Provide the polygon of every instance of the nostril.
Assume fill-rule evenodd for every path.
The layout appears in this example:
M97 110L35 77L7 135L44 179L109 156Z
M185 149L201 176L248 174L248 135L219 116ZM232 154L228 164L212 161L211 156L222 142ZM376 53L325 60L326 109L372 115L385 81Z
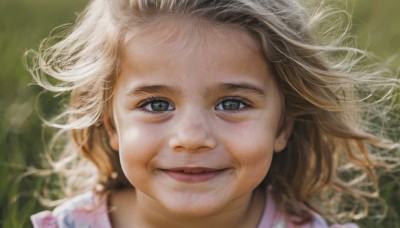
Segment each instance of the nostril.
M215 148L216 146L216 141L214 137L206 135L204 136L191 137L187 135L183 136L175 135L176 136L172 136L169 140L169 146L173 151L178 152L202 152L211 150Z

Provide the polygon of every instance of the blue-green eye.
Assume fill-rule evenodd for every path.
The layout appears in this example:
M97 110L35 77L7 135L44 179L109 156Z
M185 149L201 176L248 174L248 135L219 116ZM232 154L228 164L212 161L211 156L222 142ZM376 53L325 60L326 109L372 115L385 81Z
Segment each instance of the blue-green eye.
M150 112L161 112L172 111L174 110L174 106L169 102L165 100L154 98L147 100L140 105L139 107L144 110Z
M216 110L227 111L234 111L242 109L247 107L246 103L240 99L236 98L225 98L223 101L219 102L215 108Z

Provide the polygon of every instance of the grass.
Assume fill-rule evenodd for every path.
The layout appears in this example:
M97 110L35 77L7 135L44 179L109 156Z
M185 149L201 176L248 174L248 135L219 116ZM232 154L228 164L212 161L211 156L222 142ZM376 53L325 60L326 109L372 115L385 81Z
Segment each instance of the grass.
M20 179L22 173L26 171L28 167L42 164L41 158L37 155L43 151L43 144L41 138L41 122L35 110L35 99L40 90L37 86L28 86L31 82L31 77L24 68L22 62L23 53L30 48L36 49L43 38L47 37L49 33L54 27L68 22L72 23L76 17L75 13L82 9L87 1L77 0L60 1L48 0L0 0L0 64L1 68L0 75L0 114L2 118L0 122L0 178L2 182L0 186L0 227L14 228L25 227L31 227L29 217L32 213L44 209L34 198L35 192L40 188L42 180L31 177ZM55 104L49 102L44 105L49 113Z
M0 115L2 119L0 123L0 181L0 227L30 227L29 216L33 213L44 209L33 196L41 186L43 179L30 177L19 178L29 167L42 165L42 159L39 155L44 148L41 138L41 122L34 107L37 95L41 90L36 86L30 86L31 78L22 65L22 56L26 49L36 49L43 38L47 37L53 28L62 24L73 22L76 17L76 13L83 8L87 0L0 0ZM396 69L400 64L399 58L400 50L400 28L399 24L400 16L397 11L400 7L400 2L396 0L387 0L383 2L376 0L365 0L361 1L348 1L348 8L354 11L354 21L353 34L357 34L360 47L364 47L384 58L394 57L390 66ZM376 224L368 220L361 221L362 227L400 227L400 185L394 181L394 178L385 177L381 181L382 194L389 206L388 218ZM46 115L50 115L58 104L53 101L47 101L41 105Z

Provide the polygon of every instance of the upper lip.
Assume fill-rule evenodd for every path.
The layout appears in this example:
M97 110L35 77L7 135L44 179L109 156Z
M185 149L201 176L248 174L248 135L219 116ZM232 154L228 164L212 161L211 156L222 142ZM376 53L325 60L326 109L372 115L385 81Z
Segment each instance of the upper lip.
M172 172L176 172L191 173L195 173L193 174L199 173L203 173L210 172L221 171L225 169L208 168L206 167L175 167L177 168L162 169L164 170Z

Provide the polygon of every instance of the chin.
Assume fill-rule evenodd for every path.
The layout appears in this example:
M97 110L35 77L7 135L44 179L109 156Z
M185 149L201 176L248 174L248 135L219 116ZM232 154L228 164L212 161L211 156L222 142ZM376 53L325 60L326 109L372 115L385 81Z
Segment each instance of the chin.
M208 217L215 215L216 212L222 209L222 206L208 201L199 199L195 201L191 200L190 201L182 199L177 202L176 201L172 202L165 202L164 206L169 212L170 213L176 216L178 216L182 218L188 218L192 219L199 218L197 219Z

